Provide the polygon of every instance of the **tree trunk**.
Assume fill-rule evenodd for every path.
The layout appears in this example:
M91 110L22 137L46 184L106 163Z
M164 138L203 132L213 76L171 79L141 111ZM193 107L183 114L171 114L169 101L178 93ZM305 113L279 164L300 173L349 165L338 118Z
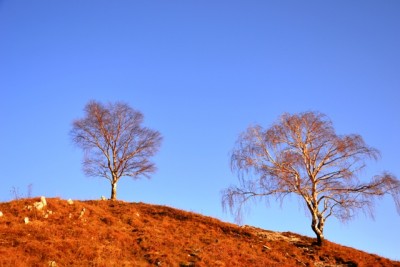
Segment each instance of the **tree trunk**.
M317 244L318 246L322 246L324 242L324 237L323 232L324 222L319 220L318 217L316 216L318 218L314 218L313 217L311 227L315 234L316 234L317 238Z
M110 199L112 200L116 200L117 192L117 182L115 181L116 182L112 182L111 197Z
M324 243L324 236L321 234L317 234L317 244L318 246L322 246Z

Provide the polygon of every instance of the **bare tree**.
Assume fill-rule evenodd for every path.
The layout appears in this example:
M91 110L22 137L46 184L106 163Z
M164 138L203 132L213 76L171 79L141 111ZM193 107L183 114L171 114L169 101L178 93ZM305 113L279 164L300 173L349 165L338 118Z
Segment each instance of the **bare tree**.
M317 244L322 245L324 238L323 232L326 219L333 215L343 222L352 218L357 210L362 210L373 216L374 199L388 194L392 195L398 212L400 213L400 180L388 173L384 173L366 181L359 179L360 172L365 166L366 159L378 159L380 153L375 149L367 146L360 135L337 135L330 120L323 114L314 112L296 114L283 114L278 121L268 129L264 129L260 126L251 126L239 138L232 154L231 161L232 170L238 173L240 186L232 186L223 191L222 203L224 208L228 207L239 221L243 206L248 200L260 197L268 200L268 196L274 196L282 203L286 196L294 194L304 201L306 210L310 211L311 219L311 227L317 237Z
M158 151L162 138L160 133L142 126L143 116L139 111L133 109L125 103L111 103L104 105L98 102L92 101L85 106L85 117L74 121L71 135L74 142L76 144L84 150L83 171L88 176L104 177L111 182L111 199L115 201L116 197L117 181L124 176L128 176L135 179L142 175L148 177L149 174L155 171L155 165L148 159Z

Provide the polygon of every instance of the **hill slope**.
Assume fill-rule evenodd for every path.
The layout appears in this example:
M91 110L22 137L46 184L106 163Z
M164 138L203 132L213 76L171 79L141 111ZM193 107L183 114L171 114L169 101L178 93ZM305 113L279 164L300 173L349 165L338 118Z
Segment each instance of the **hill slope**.
M273 232L252 227L242 227L197 214L167 207L140 203L128 203L117 201L76 201L72 203L59 199L47 199L47 205L39 210L33 206L39 199L24 199L0 204L0 211L4 214L0 218L0 266L400 266L400 262L394 262L378 256L328 242L322 248L313 246L314 239L288 232L284 233ZM24 222L25 217L29 218L29 223Z

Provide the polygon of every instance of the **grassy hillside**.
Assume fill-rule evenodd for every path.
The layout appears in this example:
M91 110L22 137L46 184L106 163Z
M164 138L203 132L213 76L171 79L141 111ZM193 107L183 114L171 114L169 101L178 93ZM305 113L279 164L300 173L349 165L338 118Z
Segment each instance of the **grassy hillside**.
M151 205L147 204L104 201L75 201L71 203L61 199L47 199L47 204L40 211L33 206L40 198L24 199L0 204L0 211L4 214L0 218L0 266L264 266L400 266L400 262L396 262L351 248L328 242L322 247L313 246L314 239L287 232L283 233L273 232L248 226L242 227L233 224L225 223L213 218L164 206ZM29 222L25 224L25 218L29 218Z

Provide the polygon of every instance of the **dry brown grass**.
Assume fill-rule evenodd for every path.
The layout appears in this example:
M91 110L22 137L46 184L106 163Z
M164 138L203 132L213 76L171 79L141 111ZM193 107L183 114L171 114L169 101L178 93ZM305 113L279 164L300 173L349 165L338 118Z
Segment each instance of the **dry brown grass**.
M322 247L313 246L314 239L288 232L278 233L252 227L240 227L236 225L222 222L216 219L168 207L138 203L128 203L117 201L76 201L71 206L64 200L52 198L47 200L48 206L42 211L27 208L40 198L17 200L0 204L0 210L5 214L0 219L0 266L140 266L227 266L400 266L400 262L395 262L378 256L328 242ZM30 223L24 224L23 217L30 217Z

